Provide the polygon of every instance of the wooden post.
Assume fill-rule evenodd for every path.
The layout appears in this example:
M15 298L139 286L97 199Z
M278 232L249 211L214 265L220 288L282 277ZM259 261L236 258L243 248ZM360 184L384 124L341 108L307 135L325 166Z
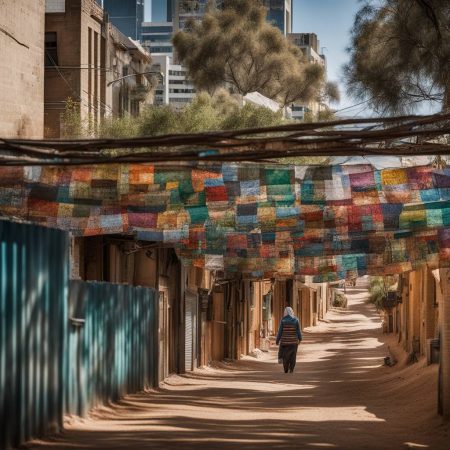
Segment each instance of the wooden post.
M440 313L440 322L441 326L440 335L441 383L441 398L442 412L445 418L450 419L450 269L441 269L440 278L443 288L444 296Z

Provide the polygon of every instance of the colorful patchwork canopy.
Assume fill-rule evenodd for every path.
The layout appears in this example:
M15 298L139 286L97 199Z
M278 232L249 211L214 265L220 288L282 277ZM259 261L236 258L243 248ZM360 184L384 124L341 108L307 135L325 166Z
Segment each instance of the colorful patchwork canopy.
M175 246L184 263L232 273L240 272L250 277L309 275L316 281L334 280L356 275L401 273L427 264L433 268L449 265L450 243L450 170L427 167L376 170L368 165L344 166L296 166L225 163L172 168L152 165L124 165L81 167L0 167L0 215L66 230L74 234L87 236L116 233L133 233L139 240L154 241Z

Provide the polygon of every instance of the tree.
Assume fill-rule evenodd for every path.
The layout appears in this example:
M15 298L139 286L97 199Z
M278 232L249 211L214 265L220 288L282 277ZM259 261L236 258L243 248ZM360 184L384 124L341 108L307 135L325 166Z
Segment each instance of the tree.
M323 104L338 103L340 102L340 93L338 85L334 82L327 82L323 87L323 88L319 94L319 96L318 101Z
M119 118L110 117L104 119L95 127L90 125L94 122L88 117L82 120L79 109L69 98L66 104L66 108L63 115L64 137L68 138L91 137L115 138L126 137L149 136L168 134L242 129L281 125L285 122L281 111L274 112L267 108L249 104L242 106L238 100L223 89L219 89L212 97L206 93L199 93L190 104L180 110L176 110L169 106L149 106L137 117L126 116Z
M352 45L349 50L351 58L350 62L345 68L348 89L349 93L361 100L368 100L377 111L395 113L413 111L424 101L441 102L444 108L450 107L450 2L446 0L366 0L356 17L352 33Z
M305 61L300 49L286 39L281 32L266 21L267 11L258 0L227 0L222 10L211 9L206 12L201 22L190 22L185 31L178 32L173 39L174 47L181 62L187 67L189 75L198 90L213 93L220 87L229 86L234 92L244 96L251 92L258 92L285 105L298 101L307 102L314 99L324 82L324 71L322 67L310 64Z

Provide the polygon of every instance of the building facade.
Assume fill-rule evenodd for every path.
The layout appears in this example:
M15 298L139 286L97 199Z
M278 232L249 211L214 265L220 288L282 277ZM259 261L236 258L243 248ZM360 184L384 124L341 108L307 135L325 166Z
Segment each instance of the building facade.
M179 30L183 30L189 20L201 21L206 11L206 8L210 5L221 6L222 2L214 0L176 0L174 5L173 14L174 29L177 31Z
M267 19L271 24L279 28L282 33L286 36L292 32L292 12L293 14L292 0L262 0L263 5L267 8L268 12Z
M108 116L135 115L139 113L140 106L145 99L149 83L145 76L139 75L145 72L150 63L150 57L138 43L131 40L123 34L109 22L108 16L95 0L67 0L56 10L48 8L45 17L45 48L46 52L45 73L45 136L50 137L60 137L66 134L62 120L69 98L79 113L80 121L90 121L90 126L94 129L101 119Z
M0 58L0 137L42 138L43 134L44 72L44 41L45 19L45 0L30 1L22 0L11 2L7 0L0 0Z
M176 109L180 109L184 107L192 101L196 94L195 88L193 84L187 77L187 71L185 67L179 64L175 64L171 55L165 54L155 54L152 58L153 63L152 70L161 72L163 76L162 81L156 89L154 99L154 105L170 105Z
M171 22L172 20L173 12L174 0L151 0L151 22Z
M315 33L291 33L286 37L301 50L306 61L311 64L317 64L323 67L326 72L326 60L325 55L321 54L320 49L320 41ZM319 115L322 106L319 100L315 100L308 103L307 105L300 102L296 102L291 106L293 119L304 120L309 115L315 117Z
M171 41L173 34L173 21L161 22L153 22L144 22L142 25L141 42L145 49L152 55L157 55L162 54L172 56L173 54L173 45Z
M141 27L144 20L144 0L103 0L103 7L108 14L111 22L123 33L127 36L135 40L139 40L141 35Z
M320 46L320 41L315 33L290 33L287 38L295 45L301 49L303 54L308 62L314 64L318 64L326 68L326 60L325 56L321 53Z

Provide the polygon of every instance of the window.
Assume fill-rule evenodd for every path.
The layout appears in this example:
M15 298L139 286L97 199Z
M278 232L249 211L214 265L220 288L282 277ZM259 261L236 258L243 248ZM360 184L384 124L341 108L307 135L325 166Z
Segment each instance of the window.
M194 99L192 98L170 98L170 102L179 103L188 103L192 101Z
M57 66L58 64L57 39L57 32L45 32L45 66Z
M144 26L142 29L142 33L172 33L173 31L173 27L171 26Z
M145 38L147 42L170 42L172 37L170 34L147 34L142 36Z
M150 49L150 53L170 53L174 50L173 49L172 47L155 47L151 46Z
M170 91L168 92L173 93L194 93L196 92L195 89L172 89L172 88L168 90Z
M170 81L169 79L169 84L182 85L187 85L192 86L192 82L188 80L175 80L171 79Z
M173 70L169 70L169 75L178 76L184 76L186 75L186 71L179 71Z
M64 13L65 11L65 0L46 0L45 5L45 13Z

